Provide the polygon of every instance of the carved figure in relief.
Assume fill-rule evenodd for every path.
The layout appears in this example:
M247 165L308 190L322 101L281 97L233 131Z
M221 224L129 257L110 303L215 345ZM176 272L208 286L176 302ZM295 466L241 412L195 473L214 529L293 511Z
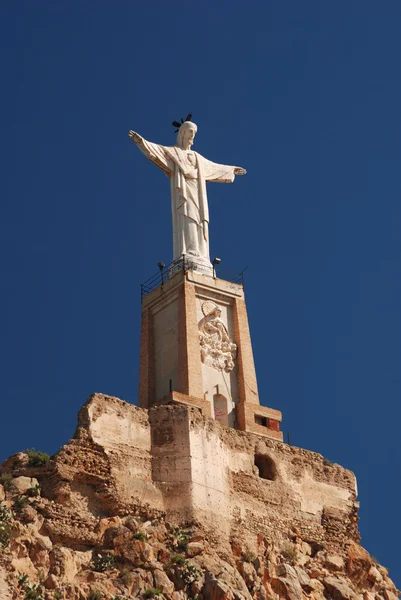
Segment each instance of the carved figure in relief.
M202 311L205 316L199 323L199 331L201 351L201 359L204 364L212 367L220 371L230 372L235 368L234 360L236 356L237 345L231 341L226 327L221 318L221 310L219 306L211 301L205 301L202 305Z
M187 120L180 124L174 121L173 126L179 126L175 146L169 147L147 141L137 133L131 130L129 136L150 160L166 173L170 180L172 217L173 221L173 261L179 261L185 254L186 260L192 261L202 271L212 275L212 266L210 262L208 229L209 215L206 188L206 181L229 183L234 181L236 175L242 175L247 172L240 167L224 165L212 162L196 152L191 150L197 130L196 124L190 121L192 115L188 115Z

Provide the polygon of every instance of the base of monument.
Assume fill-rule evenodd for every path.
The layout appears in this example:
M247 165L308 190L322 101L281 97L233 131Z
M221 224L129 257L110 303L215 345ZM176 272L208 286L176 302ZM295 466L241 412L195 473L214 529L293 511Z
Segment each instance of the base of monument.
M212 414L211 405L209 401L184 394L174 391L172 391L161 399L153 404L152 406L156 406L172 404L180 405L193 406L197 407L201 410L203 415L207 418L212 418Z
M240 403L235 407L237 424L235 429L259 435L282 442L283 440L283 434L280 430L280 425L282 418L281 412L277 410L259 405ZM207 400L172 391L151 406L172 405L177 405L192 406L200 409L204 417L217 419L213 412L211 403Z
M214 270L213 266L210 261L204 258L199 256L195 256L188 254L181 258L173 261L168 269L168 278L173 277L177 272L182 271L194 271L200 274L204 274L213 277L214 275Z

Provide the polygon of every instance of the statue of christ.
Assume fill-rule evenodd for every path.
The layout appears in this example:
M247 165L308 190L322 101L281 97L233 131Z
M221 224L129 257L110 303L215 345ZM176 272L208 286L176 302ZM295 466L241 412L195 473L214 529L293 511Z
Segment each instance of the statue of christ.
M169 147L147 141L133 130L129 131L129 136L149 159L166 173L170 180L173 229L173 261L179 261L185 254L185 259L195 264L200 272L212 273L212 266L210 262L208 229L209 215L206 188L206 181L226 183L232 183L237 175L247 174L244 168L219 164L210 161L199 154L191 150L198 127L190 120L190 115L179 127L175 146Z

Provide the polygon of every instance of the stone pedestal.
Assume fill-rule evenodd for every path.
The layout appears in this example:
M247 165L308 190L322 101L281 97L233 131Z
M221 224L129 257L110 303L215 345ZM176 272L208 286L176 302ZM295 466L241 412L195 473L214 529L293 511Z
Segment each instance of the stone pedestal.
M140 363L139 406L145 408L162 404L185 404L198 406L205 416L217 419L222 425L267 436L282 441L280 429L281 415L280 411L260 406L243 286L188 270L178 272L143 298Z

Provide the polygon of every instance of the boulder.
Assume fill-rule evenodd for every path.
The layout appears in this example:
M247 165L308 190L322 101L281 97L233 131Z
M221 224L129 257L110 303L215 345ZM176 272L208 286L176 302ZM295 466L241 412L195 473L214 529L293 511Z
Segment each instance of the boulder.
M339 579L336 577L326 577L323 582L326 589L331 595L334 600L359 600L358 595L348 586L344 580Z
M392 592L389 590L385 589L383 592L383 593L385 600L399 600L398 596L397 596Z
M298 566L295 566L294 568L300 584L303 589L308 593L314 590L314 587L309 576L303 569Z
M344 567L344 561L340 556L333 554L329 554L331 555L327 555L324 564L329 570L334 571L339 571L343 569Z
M289 600L299 600L303 598L302 589L295 570L293 567L287 564L281 564L277 566L277 572L278 578L272 580L272 588L276 593L285 597Z
M152 547L149 543L135 539L134 534L129 531L116 536L113 540L113 543L115 550L117 556L121 556L130 561L134 566L139 567L145 563L155 561L156 558Z
M202 593L204 600L233 600L234 598L233 594L228 585L218 580L213 578L208 580L205 584Z
M105 532L110 528L117 528L121 526L122 522L120 517L116 516L117 517L105 518L101 519L98 524L95 531L99 533L99 537L102 538Z
M244 562L240 561L238 564L238 570L243 578L245 582L248 589L252 589L254 586L257 579L257 574L253 564L248 562Z
M174 590L174 585L163 570L159 569L155 569L153 572L154 583L154 587L159 589L165 594L171 594Z
M374 566L372 566L369 571L368 574L368 580L374 583L378 583L378 582L382 581L383 577L382 576L378 569Z
M20 476L12 479L12 488L20 494L25 494L29 489L34 487L38 485L38 479L24 476Z
M347 572L351 580L356 584L361 586L365 584L367 580L368 573L372 565L372 560L369 553L364 548L353 542L348 549L347 568Z
M197 542L193 541L195 542L189 542L187 546L187 554L189 557L193 557L203 552L204 548L204 543L202 542Z
M53 590L57 589L58 586L59 588L59 582L56 576L50 573L44 582L44 585L46 589L50 589Z

